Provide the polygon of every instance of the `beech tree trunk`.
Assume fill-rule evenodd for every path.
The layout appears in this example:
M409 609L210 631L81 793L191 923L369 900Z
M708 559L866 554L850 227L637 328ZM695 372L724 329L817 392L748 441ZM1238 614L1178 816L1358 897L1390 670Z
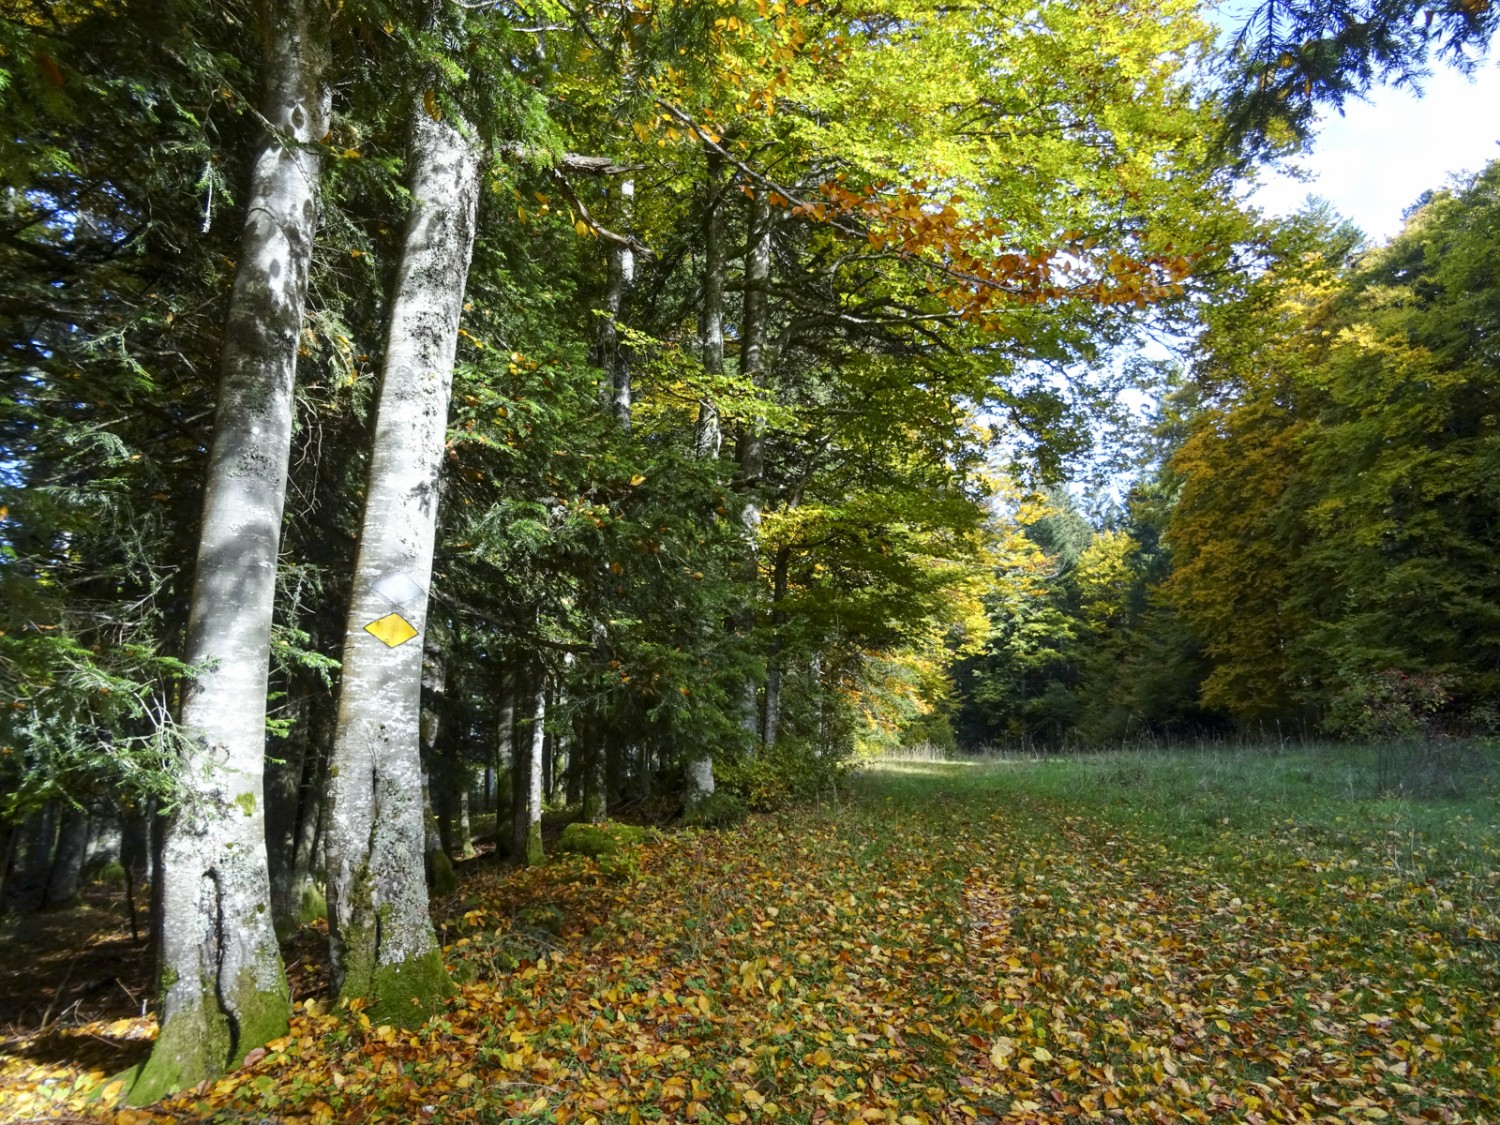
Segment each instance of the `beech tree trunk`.
M579 748L577 768L582 799L582 814L585 822L598 823L608 820L608 786L605 724L601 720L597 707L593 707L578 741Z
M547 676L544 668L538 664L528 709L529 713L514 744L513 783L513 801L512 850L518 861L528 866L538 866L544 862L541 829L541 813L547 703Z
M516 717L518 687L513 662L509 657L504 663L500 680L495 755L495 766L497 781L495 804L496 822L496 845L499 850L506 841L506 818L513 815L513 803L515 788L518 783L514 768L515 757Z
M262 113L271 131L254 164L239 259L224 332L218 407L205 484L203 516L188 626L186 660L200 671L186 686L179 718L190 747L183 765L184 797L164 826L159 875L160 1034L128 1096L135 1103L155 1101L167 1092L218 1075L287 1027L290 1011L288 988L272 923L263 802L266 704L275 577L293 418L293 384L316 221L320 142L327 133L331 98L323 80L327 10L312 0L269 0L264 9L265 85Z
M605 317L600 334L601 360L608 379L604 391L609 409L621 430L628 433L632 423L632 350L629 344L621 340L619 326L629 300L635 277L635 254L631 246L612 243L608 247L609 275L605 298ZM622 229L629 230L634 194L634 181L627 179L620 186Z
M723 158L709 149L706 153L707 196L703 221L704 263L699 339L702 366L708 375L716 377L724 374L723 300L725 267L719 195ZM722 434L719 412L710 388L700 399L694 437L695 453L701 458L716 458L720 453Z
M441 725L441 706L446 687L446 655L442 636L431 624L424 639L419 727L419 758L421 762L424 835L424 868L430 890L439 895L446 895L456 889L457 882L452 863L453 851L438 810L439 800L434 797L435 789L440 798L446 799L444 763L440 761L437 746Z
M699 338L701 359L706 375L717 377L724 373L723 301L724 289L724 257L719 193L723 160L716 152L706 149L707 194L704 217L704 270ZM700 400L694 436L694 452L700 459L717 459L721 450L722 432L719 412L710 387ZM696 747L686 766L686 804L690 808L715 791L712 751L706 746Z
M279 934L288 935L320 915L320 899L313 882L311 846L322 800L327 752L327 713L332 697L319 674L311 673L295 674L290 690L294 700L294 725L282 751L282 761L268 760L266 781L267 840L274 923Z
M343 651L342 683L330 780L327 840L331 949L335 985L343 997L366 997L372 1019L406 1025L422 1021L452 991L428 913L419 739L421 665L437 520L439 482L459 322L474 239L478 186L478 148L453 121L429 113L420 94L413 100L408 147L411 204L394 294L351 604Z
M746 252L740 363L741 373L759 387L765 386L768 330L768 295L772 242L772 215L765 191L758 191L750 202L748 238ZM749 600L741 626L747 634L754 630L759 587L758 552L762 513L759 494L764 473L765 443L762 425L752 420L742 428L738 451L740 484L745 496L741 514L746 546L746 566L749 588L757 594ZM744 708L742 725L753 743L775 741L763 734L756 679L748 676L743 690ZM769 723L769 693L767 727Z

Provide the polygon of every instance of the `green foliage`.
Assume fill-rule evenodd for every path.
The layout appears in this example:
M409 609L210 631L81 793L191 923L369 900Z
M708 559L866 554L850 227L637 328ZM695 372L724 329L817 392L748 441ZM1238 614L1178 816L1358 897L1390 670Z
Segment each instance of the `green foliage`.
M564 854L578 854L597 859L608 856L613 856L642 844L650 837L648 830L639 826L609 821L592 823L574 822L565 827L556 846L557 851Z
M839 792L849 769L849 762L834 756L812 752L804 745L780 742L751 756L732 759L716 764L716 781L720 787L739 798L750 811L769 811L793 804L824 799Z
M1388 704L1417 722L1429 704L1387 695L1393 684L1440 683L1453 699L1442 708L1449 727L1471 712L1478 724L1494 690L1497 583L1491 560L1498 513L1491 483L1500 445L1495 411L1496 368L1476 326L1494 321L1500 295L1489 248L1500 229L1496 187L1500 166L1493 165L1465 186L1433 197L1390 245L1351 261L1348 233L1309 221L1289 231L1281 263L1251 284L1242 300L1214 312L1204 343L1201 381L1213 390L1170 465L1182 493L1166 531L1176 560L1167 593L1214 663L1203 696L1250 722L1275 716L1324 720L1345 734L1394 733L1407 722L1386 714Z
M697 800L684 811L680 822L685 826L712 829L721 829L733 827L743 822L750 812L744 801L736 794L723 790L718 790Z
M1393 669L1383 674L1352 677L1331 701L1323 726L1332 734L1355 739L1388 741L1435 733L1439 714L1452 699L1442 677L1404 674Z

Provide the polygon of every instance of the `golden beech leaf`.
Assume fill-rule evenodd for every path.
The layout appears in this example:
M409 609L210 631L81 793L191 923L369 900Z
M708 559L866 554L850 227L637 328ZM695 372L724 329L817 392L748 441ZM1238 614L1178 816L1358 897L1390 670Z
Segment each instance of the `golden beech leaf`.
M423 105L426 112L433 121L440 122L442 118L441 108L433 90L427 88L423 95Z

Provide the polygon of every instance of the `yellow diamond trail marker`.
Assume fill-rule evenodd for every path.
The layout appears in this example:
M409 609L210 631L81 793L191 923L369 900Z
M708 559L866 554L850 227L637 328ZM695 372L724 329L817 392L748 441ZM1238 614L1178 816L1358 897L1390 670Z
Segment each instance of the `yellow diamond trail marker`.
M418 630L400 614L393 612L366 625L365 630L389 647L393 648L405 643L417 635Z

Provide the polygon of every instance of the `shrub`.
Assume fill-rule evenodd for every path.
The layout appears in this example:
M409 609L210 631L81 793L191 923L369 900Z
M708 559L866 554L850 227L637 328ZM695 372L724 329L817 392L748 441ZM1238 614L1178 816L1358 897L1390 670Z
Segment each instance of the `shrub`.
M815 756L802 747L792 745L776 747L751 757L716 763L716 778L721 788L739 797L750 810L767 811L795 802L812 800L836 790L843 778L848 765L843 760L829 756Z
M1323 725L1328 732L1337 736L1356 739L1389 739L1438 736L1443 733L1443 712L1451 700L1449 679L1439 675L1405 673L1395 668L1377 674L1357 676L1335 697Z
M697 801L685 810L681 821L685 826L718 829L734 826L744 820L749 811L744 801L733 793L723 789L719 789Z

